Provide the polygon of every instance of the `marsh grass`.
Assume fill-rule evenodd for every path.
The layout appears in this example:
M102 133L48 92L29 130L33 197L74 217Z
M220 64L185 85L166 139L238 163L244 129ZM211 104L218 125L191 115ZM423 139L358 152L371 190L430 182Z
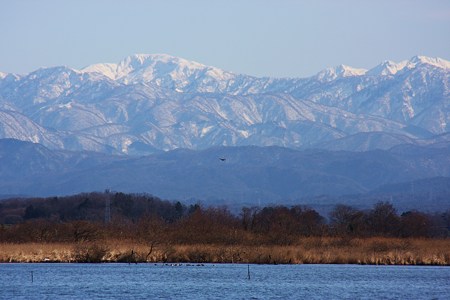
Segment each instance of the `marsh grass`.
M160 244L150 249L149 246L128 241L102 241L71 244L67 243L44 243L0 244L0 262L114 262L135 263L139 262L208 263L246 263L269 264L356 264L409 265L450 265L450 239L406 239L384 238L348 239L326 237L318 238L302 238L293 245L286 246L272 245L250 245L192 244L182 245Z

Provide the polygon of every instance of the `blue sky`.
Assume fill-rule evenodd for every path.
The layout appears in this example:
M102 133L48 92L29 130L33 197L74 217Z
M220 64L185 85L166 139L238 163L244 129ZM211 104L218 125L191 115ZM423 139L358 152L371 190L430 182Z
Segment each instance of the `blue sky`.
M238 73L260 76L287 77L303 77L310 76L327 67L343 64L359 68L370 68L385 60L402 61L417 54L450 59L450 0L312 0L308 1L278 0L135 0L39 0L0 0L0 72L26 73L41 67L64 65L76 68L99 62L117 62L129 55L136 53L166 53Z

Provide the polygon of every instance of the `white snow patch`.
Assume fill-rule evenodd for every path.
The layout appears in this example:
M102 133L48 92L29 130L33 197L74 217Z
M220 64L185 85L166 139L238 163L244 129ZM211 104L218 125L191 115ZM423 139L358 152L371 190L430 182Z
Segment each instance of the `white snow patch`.
M242 116L242 118L246 121L247 125L251 125L255 123L254 121L247 113L243 113Z
M285 111L286 119L290 121L297 120L301 117L300 113L293 108L294 107L286 106L284 110Z
M122 153L128 154L128 147L134 142L130 139L126 138L122 143Z
M205 136L207 133L211 131L211 129L215 126L206 126L208 127L204 127L201 131L201 137Z
M426 64L430 65L447 70L450 69L450 61L445 60L441 58L435 58L423 56L413 56L415 57L411 58L407 65L409 68L413 68L421 64Z
M392 61L384 61L384 62L377 66L371 69L367 72L367 75L374 76L382 76L393 75L402 70L408 63L408 61L403 61L399 63L396 63Z
M319 72L315 77L319 80L322 81L330 81L334 80L338 78L358 76L364 75L367 71L366 69L361 69L353 68L345 65L341 65L333 68L328 68Z
M38 104L45 103L46 101L46 99L41 97L37 97L33 99L33 104Z
M244 130L238 130L239 133L242 137L247 138L251 135L250 134L248 131Z
M215 67L210 67L194 61L190 61L185 59L164 54L135 54L125 58L117 64L113 63L103 63L90 65L82 69L81 72L86 73L97 73L102 74L113 80L121 80L122 83L127 84L131 82L149 82L161 77L169 76L175 82L177 87L184 87L190 82L185 80L196 72L205 71L203 76L218 81L223 81L231 79L235 76L233 73L227 72Z
M40 140L39 136L35 134L36 135L34 135L29 139L34 143L39 143L40 141Z
M58 105L58 108L61 108L72 109L73 107L71 102L64 104L62 104Z
M99 63L101 64L96 64L86 67L81 70L82 73L99 73L113 80L117 79L117 70L118 66L117 64L109 63Z

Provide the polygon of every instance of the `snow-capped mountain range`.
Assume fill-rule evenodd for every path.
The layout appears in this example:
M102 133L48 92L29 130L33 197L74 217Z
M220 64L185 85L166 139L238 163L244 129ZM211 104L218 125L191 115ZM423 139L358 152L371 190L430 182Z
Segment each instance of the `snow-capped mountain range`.
M129 56L117 64L95 64L79 70L67 67L43 68L25 75L0 73L0 138L11 138L40 143L51 149L84 150L122 154L142 154L178 148L203 149L213 146L274 145L295 148L312 147L351 150L387 149L398 144L410 143L425 144L450 131L450 101L449 84L450 62L442 59L417 56L399 63L387 61L369 70L357 69L342 65L324 70L309 78L261 78L234 73L164 54L146 55Z

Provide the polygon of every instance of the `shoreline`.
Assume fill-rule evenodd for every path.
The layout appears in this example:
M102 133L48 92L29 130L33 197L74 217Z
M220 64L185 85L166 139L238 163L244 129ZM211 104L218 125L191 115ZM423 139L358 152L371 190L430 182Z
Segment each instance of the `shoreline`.
M168 263L160 262L138 262L134 263L120 262L109 261L95 262L74 262L52 261L42 261L38 262L0 262L0 265L10 265L17 264L21 265L34 264L51 264L55 265L66 264L74 264L72 265L81 264L105 265L112 264L122 264L145 265L158 265L172 267L195 267L213 265L228 265L226 264L235 265L279 265L345 265L349 265L372 266L397 266L426 267L450 267L450 265L432 264L371 264L343 263L274 263L270 264L266 263L251 263L240 262L236 263L224 262L208 262L202 263L184 262L176 263L166 262Z
M228 263L251 264L348 264L371 265L409 265L432 266L450 266L450 239L414 239L374 238L346 240L331 238L310 238L301 240L297 245L239 245L205 244L174 245L170 244L148 245L140 244L124 241L101 241L81 243L26 243L20 244L4 243L0 244L0 263L152 263L183 264Z

